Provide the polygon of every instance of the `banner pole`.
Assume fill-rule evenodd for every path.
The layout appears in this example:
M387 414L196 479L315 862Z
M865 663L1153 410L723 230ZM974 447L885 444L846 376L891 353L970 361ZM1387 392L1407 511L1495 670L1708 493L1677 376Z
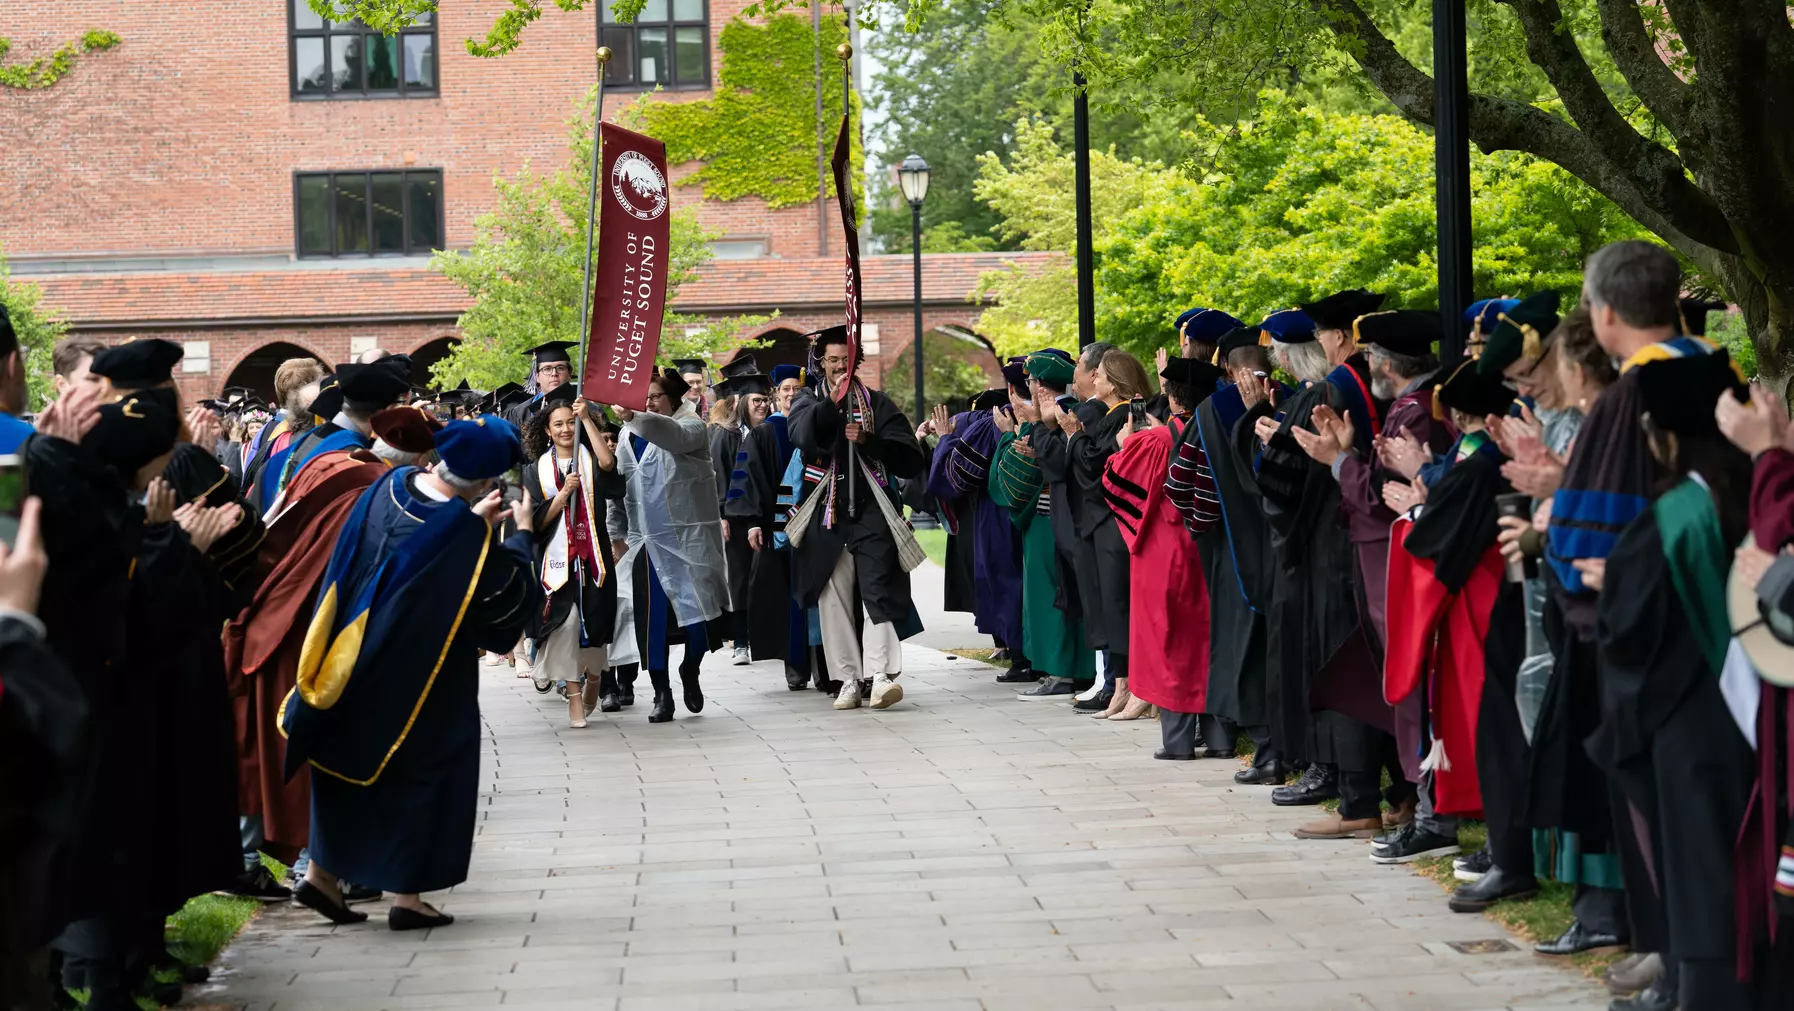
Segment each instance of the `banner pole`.
M858 382L857 369L861 352L857 324L849 335L852 362L856 369L846 377L845 391L842 400L847 409L848 422L853 420L853 389ZM852 81L851 62L853 51L851 44L844 42L836 48L843 67L843 118L851 121L851 95ZM857 457L857 443L849 439L848 452L848 473L847 477L850 518L857 512L857 480L859 468ZM846 135L847 165L851 170L851 130ZM853 198L850 188L848 193L838 193L837 198L846 206ZM849 189L852 183L850 172L846 173ZM844 236L844 243L851 242L853 238Z
M591 279L597 212L596 206L599 177L602 171L601 127L603 120L604 80L608 63L612 57L612 50L600 44L595 51L597 67L597 98L593 129L585 256L580 307L580 348L578 390L583 397L590 331L590 315L592 296ZM601 19L603 7L601 3L595 5Z

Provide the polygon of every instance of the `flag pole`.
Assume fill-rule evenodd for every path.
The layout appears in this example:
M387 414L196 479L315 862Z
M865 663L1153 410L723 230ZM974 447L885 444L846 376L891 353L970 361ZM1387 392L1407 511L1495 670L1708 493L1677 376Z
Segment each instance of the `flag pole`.
M601 126L603 119L604 80L607 66L612 57L611 48L600 44L595 51L597 70L597 98L593 129L585 255L580 306L580 373L577 389L583 397L584 375L586 368L591 323L590 316L592 295L591 281L594 241L597 221L596 206L599 177L602 169L601 146ZM594 6L602 15L603 3Z
M858 382L857 368L861 351L857 327L849 334L851 359L856 371L850 372L846 379L843 400L849 422L853 421L853 387ZM843 65L843 118L850 119L852 81L851 62L853 51L851 42L843 42L837 48L836 52ZM857 512L857 479L859 467L857 457L857 442L849 439L847 480L850 518ZM845 204L852 201L850 172L847 172L849 192L836 195ZM851 170L851 149L852 135L847 133L848 166ZM844 243L851 242L851 237L844 236Z

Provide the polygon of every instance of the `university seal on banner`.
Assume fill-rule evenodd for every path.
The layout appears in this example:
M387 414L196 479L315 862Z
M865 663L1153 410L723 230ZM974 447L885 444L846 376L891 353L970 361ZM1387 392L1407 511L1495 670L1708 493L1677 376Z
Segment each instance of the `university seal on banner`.
M629 150L620 153L613 164L610 174L610 183L613 195L618 205L636 218L645 221L655 220L664 214L668 205L668 190L664 175L649 157L637 151Z

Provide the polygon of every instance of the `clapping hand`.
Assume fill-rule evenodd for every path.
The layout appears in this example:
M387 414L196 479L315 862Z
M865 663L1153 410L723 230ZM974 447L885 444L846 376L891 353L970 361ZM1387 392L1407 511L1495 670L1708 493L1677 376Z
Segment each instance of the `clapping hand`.
M11 546L0 543L0 608L35 614L48 561L40 536L41 501L33 495L25 500L21 511L17 533Z
M1604 587L1604 579L1606 559L1602 558L1585 558L1572 560L1572 565L1581 575L1582 582L1586 588L1599 593Z
M943 437L952 434L955 428L955 417L948 412L945 404L938 404L933 407L931 418L934 432Z
M1000 407L992 407L992 420L1001 433L1010 433L1016 431L1016 420Z
M1068 436L1075 434L1083 430L1083 425L1074 412L1056 411L1056 419L1061 430Z
M187 535L194 549L202 554L206 553L217 540L236 526L242 515L242 507L235 502L216 507L205 507L197 501L184 504L174 511L173 519Z
M1520 416L1506 416L1490 415L1485 420L1485 425L1501 452L1511 458L1518 457L1518 445L1528 439L1542 443L1543 427L1528 405L1520 403Z
M1255 422L1254 433L1262 444L1268 444L1279 428L1279 422L1274 417L1261 417Z
M189 441L210 453L214 451L221 429L219 418L208 408L196 405L188 410L185 418L186 428L190 437Z
M1553 495L1561 483L1565 467L1564 460L1546 448L1535 435L1522 429L1512 441L1512 458L1501 466L1501 472L1517 490L1537 499L1545 499Z
M1309 431L1298 426L1292 426L1292 434L1308 456L1324 466L1330 466L1340 455L1351 453L1354 435L1349 410L1342 417L1325 404L1315 407L1311 415L1314 432Z
M1723 434L1738 447L1753 457L1769 449L1780 446L1794 450L1794 432L1784 407L1771 391L1759 384L1752 384L1749 403L1739 403L1731 389L1723 392L1715 408L1716 419Z
M50 405L37 419L36 428L41 434L78 444L99 420L99 386L78 386Z
M151 481L147 489L144 502L146 514L145 523L149 525L163 524L173 520L176 506L175 494L171 485L164 478L158 477Z
M1428 454L1419 441L1411 433L1403 432L1397 435L1383 439L1378 448L1379 457L1385 468L1411 481L1427 461Z

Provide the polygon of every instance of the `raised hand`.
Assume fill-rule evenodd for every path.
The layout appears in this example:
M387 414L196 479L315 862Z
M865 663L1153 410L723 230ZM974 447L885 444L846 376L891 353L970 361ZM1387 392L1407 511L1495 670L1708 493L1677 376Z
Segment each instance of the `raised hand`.
M472 512L490 525L496 524L503 508L502 496L500 491L496 488L472 507Z
M512 518L519 530L525 532L533 532L534 522L533 502L527 489L525 489L519 499L510 508Z
M1015 419L1007 412L998 407L991 408L993 422L1001 433L1013 433L1017 427Z
M219 538L235 527L242 515L241 505L235 503L209 508L200 506L196 503L189 503L176 513L175 519L186 533L194 549L202 554L207 552Z
M933 429L935 433L943 437L953 433L955 426L955 417L948 412L945 404L938 404L933 407L932 415Z
M37 419L36 428L42 434L78 444L99 420L99 388L95 386L81 386L73 389L48 407Z
M172 487L164 478L158 477L150 482L145 496L146 524L155 525L169 522L173 519L176 506L175 495Z
M1160 348L1155 353L1155 373L1163 373L1168 364L1169 358L1169 354L1166 349Z
M1124 446L1129 437L1135 433L1133 418L1131 414L1125 419L1121 428L1116 434L1116 441L1118 449Z
M1794 434L1785 408L1770 390L1760 384L1752 384L1748 403L1740 403L1731 390L1723 392L1715 408L1716 419L1723 434L1738 447L1754 457L1768 449L1791 444L1790 439Z
M1384 440L1379 450L1379 457L1386 468L1411 481L1427 461L1428 454L1422 445L1411 433L1404 432Z

